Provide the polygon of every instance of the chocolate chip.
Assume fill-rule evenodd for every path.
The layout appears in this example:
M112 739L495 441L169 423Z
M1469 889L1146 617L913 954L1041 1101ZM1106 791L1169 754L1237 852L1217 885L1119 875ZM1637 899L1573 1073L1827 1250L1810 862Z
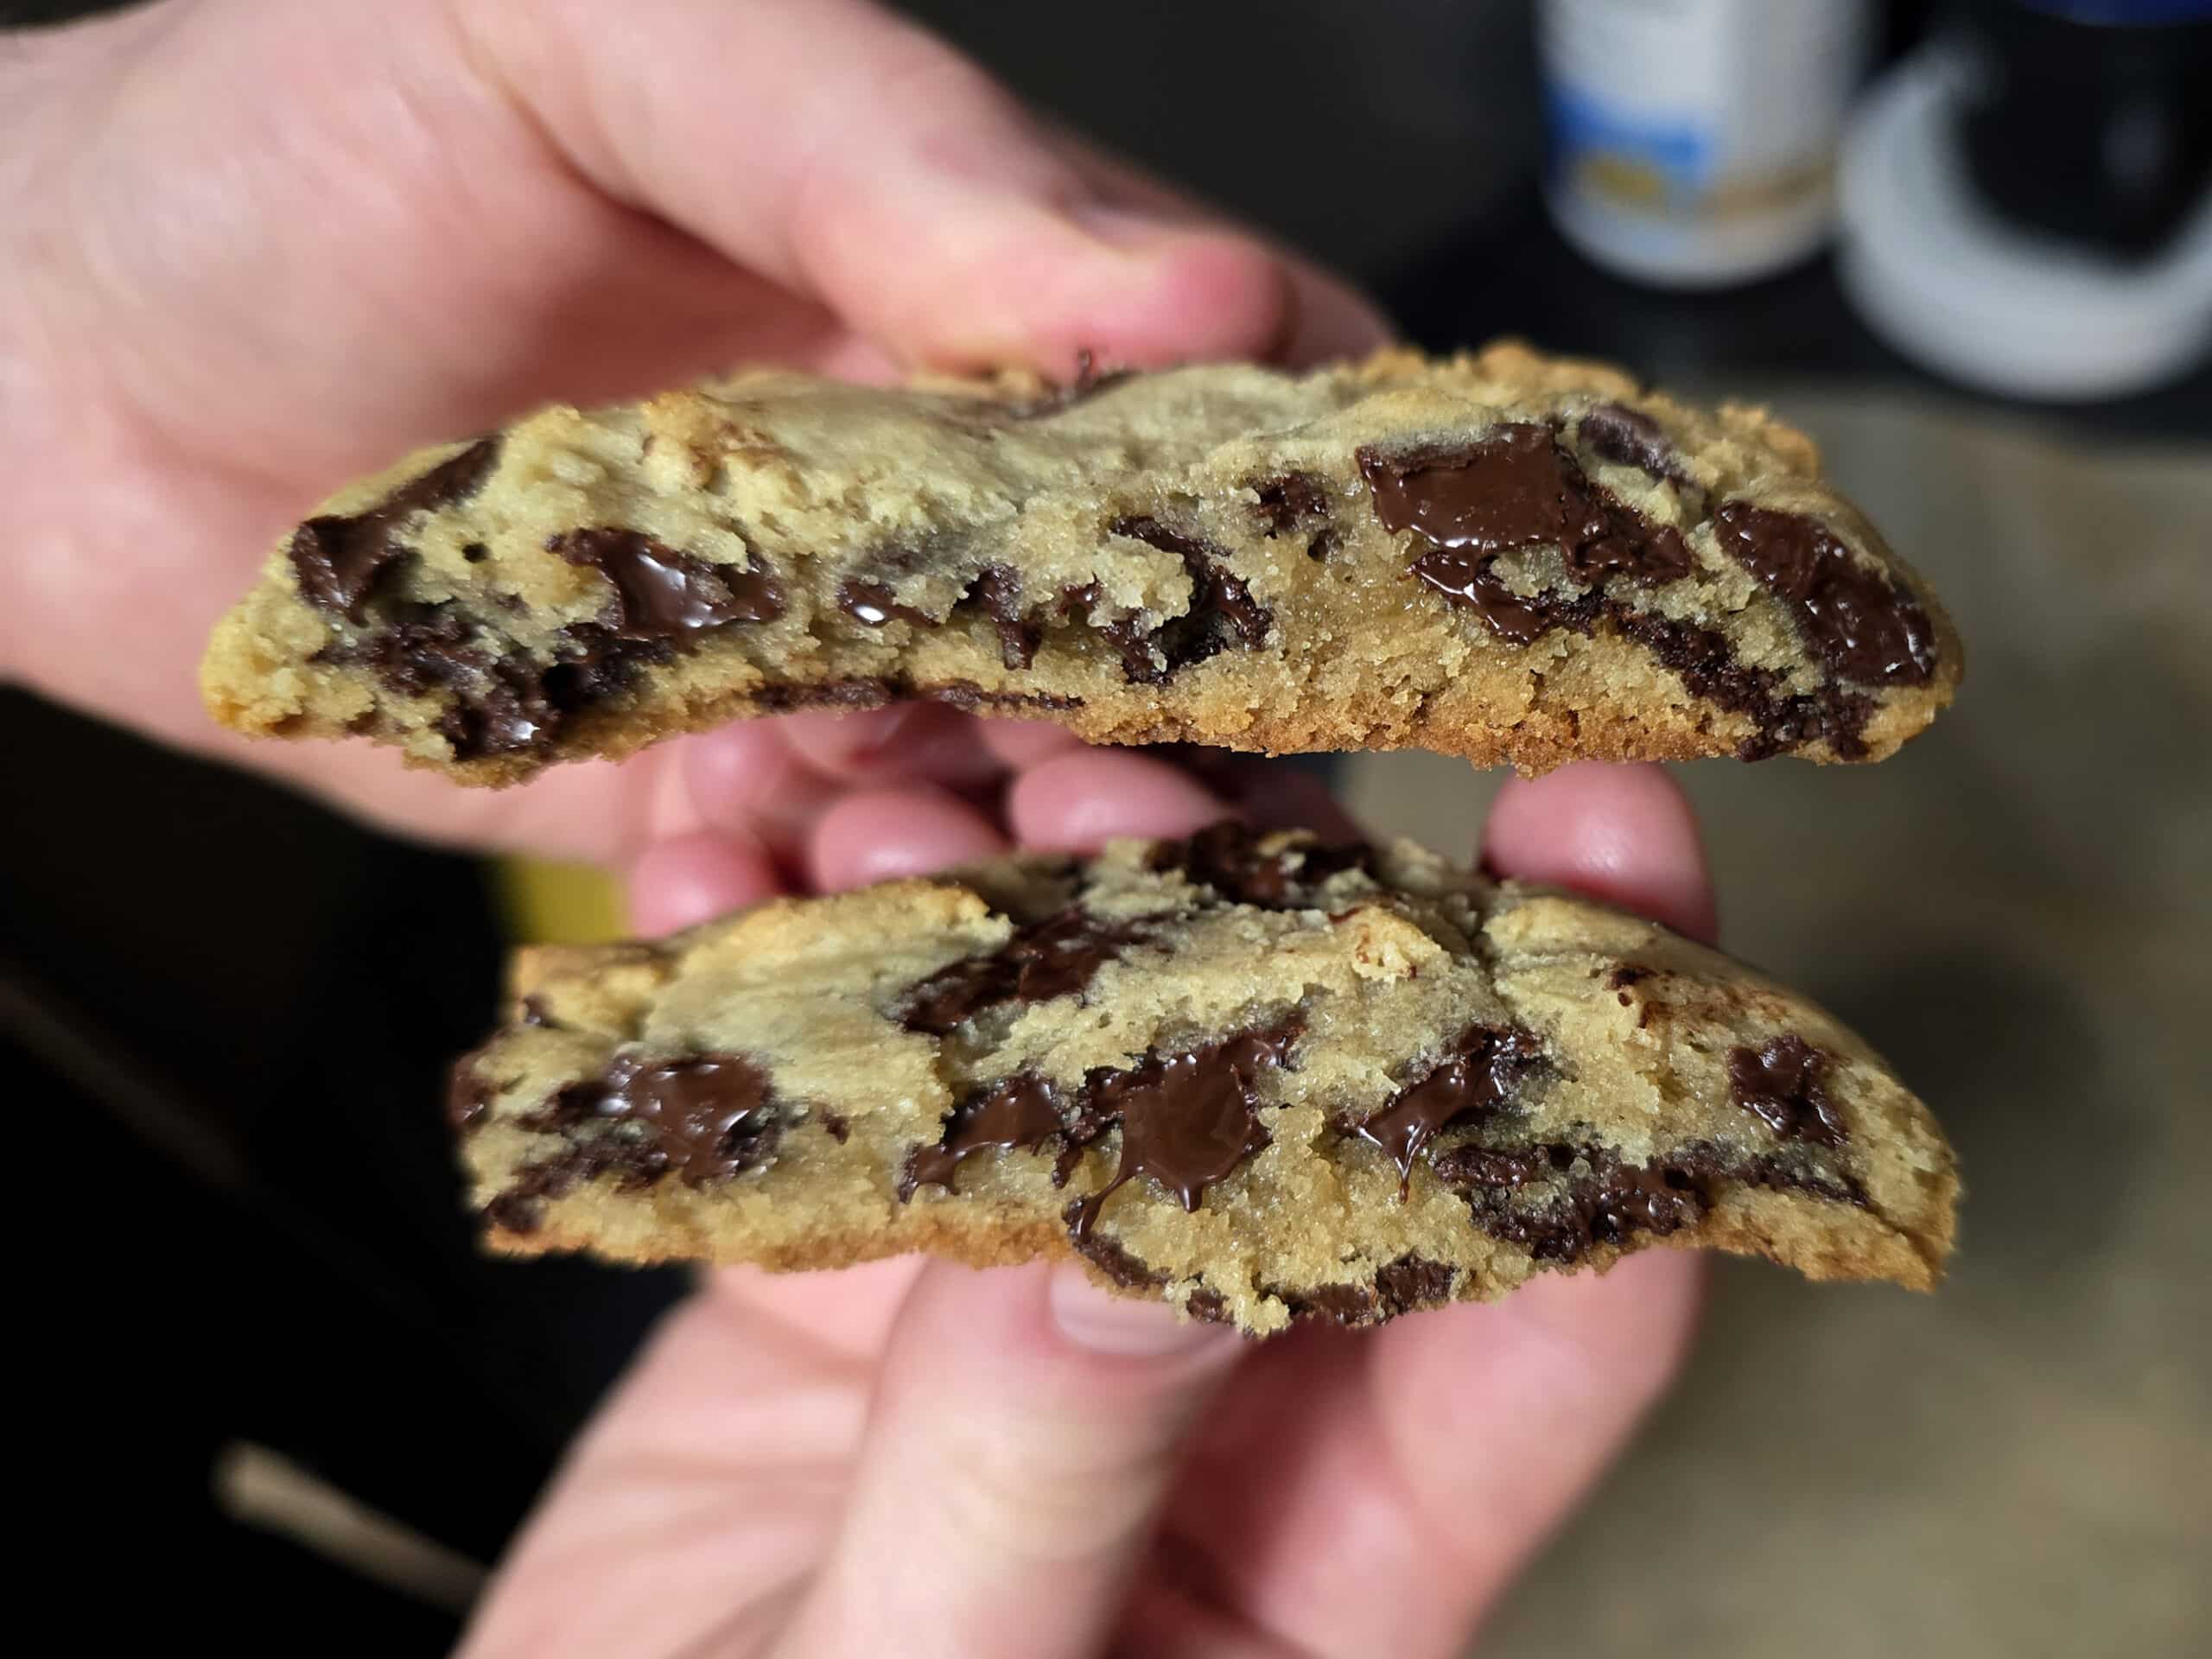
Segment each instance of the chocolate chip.
M1114 1283L1126 1288L1157 1288L1166 1282L1166 1275L1157 1272L1105 1236L1078 1227L1086 1200L1072 1200L1062 1213L1074 1249L1102 1270Z
M888 584L854 580L842 582L836 595L841 608L855 620L869 627L881 627L895 619L918 626L934 627L940 625L925 613L896 601Z
M1505 425L1478 442L1391 453L1368 446L1356 454L1379 521L1392 533L1409 530L1431 550L1413 561L1411 572L1424 583L1471 610L1509 642L1527 645L1562 621L1553 601L1514 594L1492 567L1501 554L1543 546L1557 546L1571 575L1588 583L1618 571L1648 584L1671 581L1688 574L1692 562L1688 545L1673 528L1655 525L1592 483L1547 426L1518 422Z
M1325 484L1318 475L1300 471L1256 480L1249 486L1257 496L1256 516L1268 538L1278 537L1313 524L1325 523L1329 518L1330 500Z
M919 982L901 1000L899 1019L908 1030L944 1035L984 1011L1010 1001L1026 1004L1080 993L1101 968L1147 934L1141 923L1105 923L1077 906L1018 931L1007 943L989 954L956 962Z
M288 552L302 594L317 607L359 623L380 579L414 550L397 539L400 525L416 513L460 505L474 496L494 468L501 448L499 437L482 438L398 488L374 508L353 516L324 516L308 520L295 531Z
M1409 1189L1410 1172L1422 1147L1436 1135L1456 1122L1478 1122L1504 1108L1528 1077L1544 1064L1541 1046L1533 1034L1521 1028L1473 1025L1463 1031L1443 1058L1400 1088L1383 1106L1363 1119L1347 1125L1350 1132L1379 1147L1402 1171L1402 1199Z
M850 1131L849 1121L842 1115L826 1110L818 1113L818 1120L822 1127L836 1143L841 1146L847 1142Z
M1258 847L1259 835L1233 819L1216 824L1185 840L1159 844L1147 858L1147 869L1179 874L1193 885L1210 887L1229 902L1274 910L1315 908L1319 888L1334 875L1351 869L1371 874L1375 862L1373 848L1357 843L1335 848L1295 845L1263 855Z
M1655 976L1656 970L1639 964L1624 963L1615 967L1605 975L1604 982L1606 988L1619 991Z
M1300 1291L1275 1291L1294 1319L1332 1322L1346 1326L1358 1326L1377 1322L1381 1303L1375 1290L1365 1286L1347 1283L1313 1287Z
M1872 566L1864 566L1844 543L1823 526L1807 516L1729 502L1713 516L1718 539L1791 613L1809 645L1834 674L1860 683L1923 683L1933 671L1937 654L1932 623L1909 589Z
M1652 475L1687 486L1691 482L1680 454L1656 421L1643 412L1614 402L1593 406L1580 416L1578 437L1601 458L1637 467Z
M1431 1161L1433 1171L1445 1185L1458 1191L1482 1188L1517 1188L1554 1174L1573 1160L1570 1148L1541 1147L1497 1151L1471 1143L1436 1154Z
M531 993L523 997L521 1024L526 1027L555 1029L565 1029L561 1021L552 1015L543 997L537 993Z
M1145 516L1119 518L1109 526L1111 534L1135 539L1182 558L1192 590L1186 611L1146 631L1133 618L1093 623L1122 656L1126 677L1136 683L1162 683L1177 672L1232 646L1250 649L1263 645L1272 625L1272 613L1252 599L1247 585L1228 569L1224 550ZM1062 612L1078 603L1095 612L1101 597L1096 584L1086 584L1063 595Z
M1571 1178L1564 1195L1536 1208L1523 1209L1484 1199L1479 1189L1472 1195L1472 1213L1478 1224L1497 1237L1522 1245L1539 1260L1565 1263L1578 1261L1599 1245L1618 1245L1639 1232L1665 1236L1696 1222L1708 1206L1705 1193L1689 1170L1664 1164L1630 1166L1605 1150L1586 1150L1577 1162L1588 1172Z
M746 570L679 552L636 531L602 527L569 531L549 538L546 547L572 564L596 568L609 582L614 593L601 621L624 639L672 639L736 622L766 622L783 612L780 587L763 563Z
M1823 1088L1822 1075L1828 1063L1827 1056L1793 1033L1773 1039L1758 1049L1740 1046L1731 1050L1726 1062L1732 1096L1738 1106L1756 1116L1778 1135L1836 1147L1847 1138L1841 1115Z
M1190 1292L1184 1304L1185 1312L1192 1319L1206 1323L1223 1324L1230 1323L1230 1316L1225 1300L1219 1292L1210 1287L1202 1287Z
M645 1130L645 1135L600 1135L580 1145L615 1139L651 1145L661 1160L646 1179L672 1167L692 1186L719 1182L772 1161L783 1128L766 1070L741 1055L709 1052L657 1062L624 1054L613 1058L597 1076L569 1084L537 1112L523 1120L525 1128L570 1134L592 1124L611 1121Z
M457 1135L467 1135L482 1127L488 1116L490 1105L499 1089L479 1069L485 1051L481 1049L467 1053L454 1064L449 1078L447 1099L447 1117L449 1128Z
M1002 664L1009 670L1027 670L1031 666L1041 639L1041 628L1022 611L1022 582L1018 571L1000 563L984 566L970 583L959 604L976 604L992 619L999 636Z
M1604 613L1621 633L1643 645L1661 664L1675 672L1693 695L1751 717L1757 729L1738 749L1738 758L1751 761L1825 741L1840 759L1856 760L1866 753L1862 734L1874 707L1869 696L1834 685L1812 694L1789 694L1772 671L1739 663L1727 638L1717 631L1651 613L1637 612L1608 598Z
M1189 1211L1196 1209L1206 1188L1221 1180L1268 1141L1258 1119L1257 1078L1262 1072L1284 1064L1304 1027L1295 1016L1269 1029L1245 1031L1197 1048L1166 1055L1154 1052L1128 1070L1093 1071L1085 1080L1082 1113L1092 1124L1121 1126L1120 1161L1113 1179L1076 1207L1071 1232L1079 1241L1089 1234L1107 1198L1138 1173L1148 1174Z
M919 1185L938 1185L953 1192L957 1166L973 1153L988 1148L1036 1150L1065 1128L1057 1090L1049 1080L1026 1071L971 1094L957 1106L946 1122L939 1146L916 1148L908 1157L896 1190L901 1202L908 1201Z
M1450 1300L1459 1271L1449 1264L1429 1260L1416 1254L1409 1254L1377 1269L1376 1285L1385 1318Z
M489 556L489 549L483 542L473 541L463 545L461 550L464 562L473 564L481 563Z

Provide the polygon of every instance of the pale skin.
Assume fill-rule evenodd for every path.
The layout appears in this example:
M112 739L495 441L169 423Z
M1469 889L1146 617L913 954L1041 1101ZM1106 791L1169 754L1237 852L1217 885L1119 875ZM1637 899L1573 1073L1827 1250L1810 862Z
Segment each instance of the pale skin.
M779 359L858 377L1016 362L1065 377L1080 350L1131 365L1230 356L1303 362L1370 349L1386 335L1371 308L1338 281L1044 126L936 40L853 0L390 0L378 6L273 0L174 0L113 19L0 45L0 459L13 539L0 563L0 665L11 679L165 741L282 779L396 830L454 843L584 857L626 872L637 925L663 931L780 891L831 889L1019 846L1084 849L1116 834L1182 834L1230 810L1341 826L1310 785L1234 765L1084 748L1057 729L912 709L743 724L500 792L463 791L354 746L245 746L211 729L192 674L207 627L279 532L334 485L423 441L474 432L537 402L639 393L740 359ZM1662 1249L1598 1277L1546 1278L1502 1303L1416 1315L1371 1333L1303 1331L1262 1346L1103 1293L1067 1265L980 1273L904 1259L830 1276L720 1273L671 1317L577 1446L475 1615L467 1654L1146 1656L1450 1655L1611 1459L1679 1363L1698 1297L1694 1258ZM1580 767L1504 789L1480 838L1494 870L1574 885L1708 937L1713 917L1696 829L1679 793L1655 771Z

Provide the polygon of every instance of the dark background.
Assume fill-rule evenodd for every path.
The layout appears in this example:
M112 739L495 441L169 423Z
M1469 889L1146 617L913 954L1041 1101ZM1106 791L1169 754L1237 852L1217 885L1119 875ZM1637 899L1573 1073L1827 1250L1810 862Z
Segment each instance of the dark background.
M318 1649L437 1653L454 1637L452 1618L375 1588L274 1537L223 1522L207 1500L213 1452L239 1439L274 1446L346 1491L481 1560L495 1556L569 1435L677 1282L573 1263L488 1264L472 1252L437 1110L447 1059L478 1038L493 1007L501 941L480 867L375 836L284 792L175 757L12 691L0 691L11 806L0 825L0 1068L22 1126L12 1144L43 1212L22 1235L35 1331L67 1334L38 1372L36 1427L75 1451L78 1471L41 1494L41 1524L131 1573L128 1592L100 1614L105 1632L218 1631L238 1652L297 1646L309 1605ZM1749 374L1923 385L1844 308L1826 260L1725 296L1664 296L1604 276L1571 255L1545 224L1535 195L1541 146L1528 9L1522 3L1010 4L938 0L912 6L1044 106L1344 269L1377 292L1418 342L1438 348L1518 332L1550 348L1618 358L1658 380ZM2202 372L2167 392L2090 410L2002 412L2106 434L2212 435L2212 378ZM1925 33L1928 5L1889 7L1888 54ZM29 1128L34 1115L92 1156L66 1166ZM83 8L16 4L0 20L33 22Z

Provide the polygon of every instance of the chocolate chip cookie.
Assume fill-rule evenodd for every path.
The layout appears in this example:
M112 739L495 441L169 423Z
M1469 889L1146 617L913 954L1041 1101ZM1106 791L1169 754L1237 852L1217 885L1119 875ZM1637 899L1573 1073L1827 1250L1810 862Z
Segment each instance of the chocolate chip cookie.
M1755 410L1696 411L1610 370L1502 346L1447 361L1399 353L1298 375L1236 365L1096 378L1062 389L1015 378L872 390L788 373L755 373L615 409L549 409L492 436L421 453L340 494L284 539L254 590L217 628L202 676L209 707L224 723L257 734L370 737L473 783L506 784L561 759L613 754L734 717L919 697L1058 720L1096 741L1188 741L1269 752L1421 747L1536 772L1575 758L1879 760L1926 725L1955 692L1961 646L1935 596L1821 480L1808 442Z
M490 1242L498 1249L825 1268L917 1249L986 1265L1072 1254L1111 1285L1264 1335L1304 1318L1367 1325L1430 1303L1498 1296L1541 1269L1600 1266L1653 1243L1759 1253L1818 1278L1882 1278L1927 1288L1949 1251L1958 1185L1952 1154L1930 1116L1864 1043L1816 1007L1715 951L1586 899L1466 874L1410 845L1326 847L1305 833L1254 834L1227 824L1179 842L1117 842L1093 860L1026 855L825 898L772 902L660 943L532 950L519 959L514 1017L454 1069L449 1108Z

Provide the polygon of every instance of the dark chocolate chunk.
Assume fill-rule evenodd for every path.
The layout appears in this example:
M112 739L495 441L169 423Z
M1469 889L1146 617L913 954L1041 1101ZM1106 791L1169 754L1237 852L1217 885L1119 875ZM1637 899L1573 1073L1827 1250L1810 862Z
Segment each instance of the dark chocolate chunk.
M841 1114L824 1110L818 1114L819 1121L823 1129L836 1143L842 1146L847 1142L850 1130L849 1121Z
M1614 968L1605 975L1604 982L1606 988L1618 991L1653 976L1656 970L1641 964L1624 963Z
M602 1135L572 1140L557 1154L522 1165L506 1187L486 1202L482 1213L495 1225L517 1234L535 1231L543 1223L543 1201L560 1197L578 1185L611 1175L625 1191L648 1187L666 1174L671 1161L665 1151L649 1137Z
M1760 1119L1778 1135L1836 1147L1847 1135L1840 1111L1825 1092L1821 1078L1828 1057L1792 1033L1774 1039L1758 1049L1740 1046L1731 1050L1726 1065L1735 1103Z
M746 570L672 550L639 531L613 528L590 528L565 532L550 538L546 546L570 563L598 569L610 582L614 594L601 620L619 639L658 640L680 639L696 631L740 622L766 622L780 615L783 607L780 588L764 564Z
M1325 482L1314 474L1294 472L1255 480L1251 486L1257 497L1256 516L1270 539L1328 521L1330 501Z
M1539 1260L1565 1263L1578 1261L1597 1245L1618 1245L1638 1232L1665 1236L1697 1221L1709 1203L1693 1172L1668 1163L1630 1166L1603 1149L1584 1149L1575 1165L1586 1172L1569 1177L1565 1194L1537 1207L1523 1208L1503 1202L1498 1190L1473 1189L1470 1193L1471 1211L1478 1224L1496 1236L1522 1246Z
M522 1121L527 1128L568 1133L608 1119L646 1131L643 1136L604 1135L651 1144L661 1159L645 1179L672 1167L694 1186L724 1180L772 1160L782 1127L766 1071L741 1055L712 1052L656 1062L620 1054L596 1076L569 1084L542 1109Z
M293 535L288 553L302 596L320 608L361 622L367 602L384 575L413 550L397 538L400 525L416 513L461 504L475 494L497 463L501 441L494 436L480 439L397 489L375 507L354 516L323 516L308 520Z
M1482 1188L1517 1188L1560 1172L1573 1160L1572 1148L1541 1147L1497 1151L1471 1143L1436 1154L1431 1161L1433 1171L1445 1185L1459 1191Z
M1057 1093L1049 1079L1025 1071L975 1092L959 1103L947 1120L939 1146L918 1147L908 1157L897 1188L900 1202L907 1201L920 1185L936 1185L955 1192L957 1166L971 1154L988 1148L1037 1150L1065 1128Z
M1571 575L1587 583L1619 571L1643 582L1664 582L1688 574L1692 561L1686 543L1673 528L1655 525L1590 481L1548 426L1522 423L1508 424L1474 443L1392 453L1363 447L1356 455L1381 523L1390 531L1411 531L1430 549L1411 563L1415 577L1477 614L1508 642L1526 645L1562 622L1558 599L1516 595L1494 570L1495 559L1503 553L1548 545L1558 547Z
M1086 1201L1076 1198L1068 1205L1063 1213L1073 1249L1099 1268L1116 1284L1128 1289L1156 1288L1166 1282L1166 1275L1151 1268L1109 1237L1079 1226Z
M895 620L925 627L939 626L938 621L925 613L897 601L888 584L850 579L841 585L836 596L841 608L856 620L869 627L880 627Z
M1910 590L1876 568L1863 565L1843 543L1816 521L1806 516L1730 502L1719 508L1713 520L1718 540L1789 610L1802 634L1827 668L1840 677L1863 683L1923 683L1934 671L1936 653L1933 624Z
M1728 640L1719 632L1651 613L1639 613L1609 599L1605 607L1605 614L1622 634L1645 646L1660 664L1677 674L1692 694L1751 717L1758 729L1738 747L1738 758L1753 761L1825 741L1840 759L1858 759L1866 753L1862 733L1874 705L1867 696L1834 685L1810 695L1788 693L1772 671L1738 663Z
M1184 1305L1185 1313L1192 1319L1205 1323L1225 1324L1231 1320L1225 1300L1218 1291L1210 1287L1202 1286L1189 1294Z
M1617 403L1595 405L1582 415L1578 429L1580 439L1601 458L1639 468L1653 475L1683 485L1690 482L1680 454L1656 421L1643 412Z
M1121 1131L1120 1161L1113 1179L1077 1207L1071 1231L1078 1240L1088 1235L1107 1198L1132 1177L1147 1173L1175 1197L1186 1211L1196 1209L1206 1188L1224 1178L1268 1139L1258 1119L1257 1079L1262 1072L1284 1064L1304 1027L1294 1016L1273 1028L1241 1033L1198 1048L1164 1056L1155 1052L1128 1070L1095 1071L1086 1078L1081 1110L1087 1122L1103 1127L1118 1122Z
M906 1029L943 1035L979 1014L1008 1001L1029 1003L1079 993L1099 969L1146 934L1141 923L1110 924L1093 918L1078 907L1071 907L1044 921L1020 929L1007 944L990 954L955 962L919 982L902 1001L899 1016Z
M1373 1288L1356 1283L1314 1286L1300 1291L1275 1291L1294 1319L1332 1322L1346 1326L1357 1326L1376 1323L1380 1313L1380 1299Z
M465 1055L454 1064L449 1078L447 1099L447 1116L449 1129L463 1135L482 1127L498 1087L482 1074L478 1065L484 1051L480 1049Z
M980 569L960 601L960 605L976 604L991 618L998 632L1002 664L1009 670L1026 670L1031 666L1041 639L1041 627L1022 610L1022 583L1020 573L1009 567L995 563Z
M1401 1169L1402 1198L1409 1187L1411 1169L1426 1142L1453 1123L1477 1122L1502 1109L1529 1076L1544 1063L1541 1046L1531 1033L1518 1028L1476 1025L1464 1031L1444 1057L1413 1080L1404 1084L1381 1109L1347 1127L1353 1134L1377 1147Z
M1273 623L1272 613L1252 599L1246 583L1228 569L1225 551L1147 516L1116 518L1109 527L1111 533L1137 540L1182 558L1192 588L1187 610L1146 631L1132 618L1092 622L1122 656L1127 678L1138 683L1162 683L1179 671L1205 660L1226 647L1256 648L1263 645ZM1086 584L1063 595L1062 611L1079 604L1096 611L1100 597L1096 584Z
M1293 847L1266 855L1259 850L1257 832L1230 819L1214 825L1183 841L1160 844L1147 857L1148 869L1177 872L1194 885L1210 887L1229 902L1274 910L1316 908L1319 890L1331 877L1347 870L1373 873L1374 849L1360 842L1339 847Z
M1377 1268L1376 1286L1386 1318L1450 1300L1457 1276L1457 1269L1447 1263L1433 1262L1414 1253Z

